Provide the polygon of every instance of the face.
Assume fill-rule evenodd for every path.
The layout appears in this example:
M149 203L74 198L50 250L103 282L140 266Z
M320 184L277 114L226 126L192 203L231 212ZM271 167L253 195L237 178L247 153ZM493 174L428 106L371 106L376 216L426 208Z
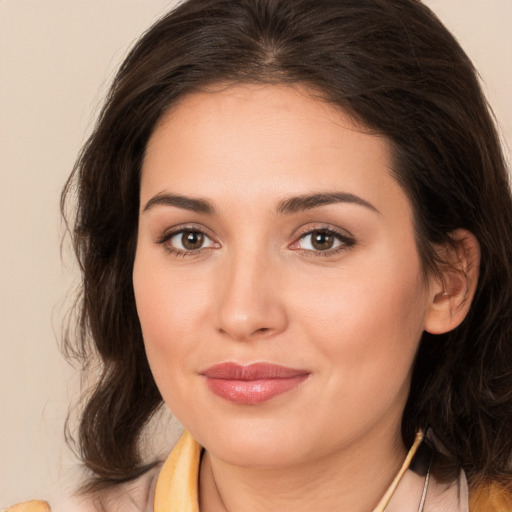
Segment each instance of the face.
M253 85L188 95L161 120L148 143L141 180L141 207L133 279L136 301L149 363L164 400L176 416L213 455L233 464L268 466L298 462L338 451L368 438L399 438L401 416L408 395L411 368L428 313L429 287L423 275L416 245L410 201L392 176L390 149L385 139L366 132L341 111L294 87Z

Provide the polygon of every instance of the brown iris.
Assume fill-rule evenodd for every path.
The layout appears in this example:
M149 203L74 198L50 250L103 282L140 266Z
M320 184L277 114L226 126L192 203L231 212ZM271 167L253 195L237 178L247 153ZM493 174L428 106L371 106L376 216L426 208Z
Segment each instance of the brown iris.
M187 250L196 250L201 248L204 242L204 236L202 233L195 231L185 231L182 235L181 240L183 247Z
M327 232L318 231L311 233L311 243L314 248L320 251L325 251L330 249L334 246L335 236L332 234Z

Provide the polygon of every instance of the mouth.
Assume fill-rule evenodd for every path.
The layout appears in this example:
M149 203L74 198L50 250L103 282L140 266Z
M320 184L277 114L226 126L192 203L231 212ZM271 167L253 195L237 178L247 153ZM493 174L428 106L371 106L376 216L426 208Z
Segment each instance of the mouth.
M256 363L244 366L236 363L228 362L215 365L203 371L201 375L205 377L207 385L212 392L221 398L240 405L256 405L267 401L277 396L292 390L298 386L310 376L310 372L300 369L296 369L268 363Z

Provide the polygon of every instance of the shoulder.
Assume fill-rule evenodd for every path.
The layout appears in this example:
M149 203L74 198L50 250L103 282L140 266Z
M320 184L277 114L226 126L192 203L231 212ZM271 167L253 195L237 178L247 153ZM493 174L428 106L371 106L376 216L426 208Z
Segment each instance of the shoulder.
M118 484L101 491L75 496L70 499L65 501L52 503L51 512L153 512L153 502L157 478L161 468L161 464L159 464L136 479L122 484Z
M512 512L512 482L508 485L493 483L476 486L474 488L470 488L469 497L469 508L470 512Z
M33 500L15 505L0 512L126 512L153 512L152 506L157 477L161 467L161 463L135 480L124 484L120 484L98 493L82 495L77 495L70 497L50 500L51 506L45 501Z

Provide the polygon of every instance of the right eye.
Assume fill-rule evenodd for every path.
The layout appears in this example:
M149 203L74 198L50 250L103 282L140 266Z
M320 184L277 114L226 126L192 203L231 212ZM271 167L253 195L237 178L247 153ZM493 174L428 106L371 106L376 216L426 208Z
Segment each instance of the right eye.
M165 236L165 237L158 242L165 246L168 251L174 254L183 255L195 254L199 253L204 249L211 248L219 245L203 232L196 229L181 229Z

